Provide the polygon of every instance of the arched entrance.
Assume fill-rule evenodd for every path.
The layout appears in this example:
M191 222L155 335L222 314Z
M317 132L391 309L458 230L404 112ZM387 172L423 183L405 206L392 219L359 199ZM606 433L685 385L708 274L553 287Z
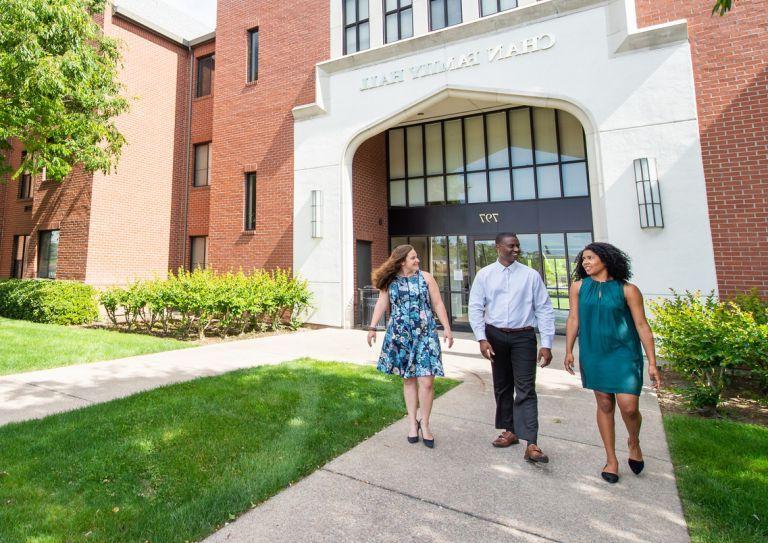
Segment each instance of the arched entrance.
M360 254L369 255L372 268L382 261L392 247L406 242L414 246L421 256L422 266L436 277L455 327L468 329L467 305L469 289L477 270L495 260L494 237L499 232L516 232L521 240L524 263L538 270L546 283L562 327L568 307L568 289L575 253L595 237L594 203L595 171L590 165L593 132L584 129L584 116L575 107L530 100L525 103L485 101L480 97L451 95L430 103L385 130L365 140L355 153L352 170L354 266L357 271L363 264ZM356 287L362 286L368 269L355 273Z

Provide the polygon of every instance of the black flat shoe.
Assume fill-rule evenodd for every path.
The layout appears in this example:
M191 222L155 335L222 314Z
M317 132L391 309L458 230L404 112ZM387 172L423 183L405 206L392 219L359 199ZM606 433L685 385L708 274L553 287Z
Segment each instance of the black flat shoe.
M643 460L635 460L629 457L628 463L631 470L634 474L639 475L643 470L645 465Z
M421 432L423 444L427 447L432 449L433 447L434 449L434 439L428 439L424 437L423 431L421 427L420 420L419 422L418 420L419 424L418 430Z
M613 484L617 483L619 480L619 475L617 474L604 471L601 472L601 477L607 482Z

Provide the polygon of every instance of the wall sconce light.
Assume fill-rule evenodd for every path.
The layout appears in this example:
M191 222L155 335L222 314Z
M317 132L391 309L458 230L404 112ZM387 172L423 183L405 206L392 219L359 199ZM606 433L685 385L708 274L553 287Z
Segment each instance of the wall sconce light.
M641 228L664 228L658 175L656 161L654 158L640 158L634 160L634 166L636 190Z
M312 238L323 238L323 194L321 190L311 190L311 214L312 234Z

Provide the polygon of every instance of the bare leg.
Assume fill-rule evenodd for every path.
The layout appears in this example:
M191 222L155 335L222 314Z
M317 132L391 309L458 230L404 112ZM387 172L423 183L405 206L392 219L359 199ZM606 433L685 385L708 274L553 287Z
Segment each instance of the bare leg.
M434 398L434 388L433 384L434 380L434 376L429 376L427 377L418 377L418 391L419 405L422 419L422 430L424 438L429 439L433 439L430 427L430 418L433 400Z
M639 396L631 394L616 394L616 400L623 420L627 429L629 436L628 442L629 452L629 458L639 461L643 459L642 451L640 447L639 434L642 422L642 416L639 410Z
M606 453L606 466L605 471L611 473L618 474L618 461L615 451L615 424L614 420L615 412L615 395L611 394L594 391L597 403L597 423Z
M409 424L409 436L414 437L418 435L417 415L418 399L418 391L416 378L408 378L403 380L403 391L407 412L407 416Z

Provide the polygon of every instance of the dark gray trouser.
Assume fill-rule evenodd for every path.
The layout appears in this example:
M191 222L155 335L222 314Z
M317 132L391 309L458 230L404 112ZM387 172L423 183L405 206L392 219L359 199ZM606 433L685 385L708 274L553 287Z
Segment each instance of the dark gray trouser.
M535 331L527 331L506 333L487 325L486 336L495 354L492 366L493 383L497 409L495 420L496 428L512 431L521 439L533 444L537 443L538 420L537 397L535 387L537 346Z

